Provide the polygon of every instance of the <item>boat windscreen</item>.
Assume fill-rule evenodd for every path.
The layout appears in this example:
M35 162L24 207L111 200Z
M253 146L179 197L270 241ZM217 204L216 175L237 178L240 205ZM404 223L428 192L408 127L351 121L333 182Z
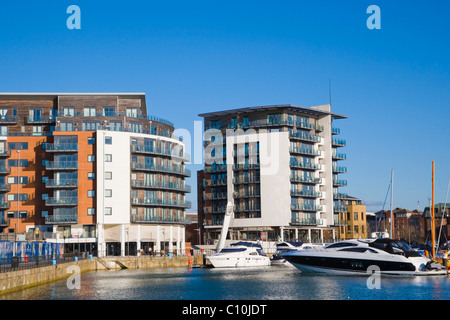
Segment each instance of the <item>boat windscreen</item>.
M222 253L227 253L242 252L248 250L245 248L224 248L219 252Z

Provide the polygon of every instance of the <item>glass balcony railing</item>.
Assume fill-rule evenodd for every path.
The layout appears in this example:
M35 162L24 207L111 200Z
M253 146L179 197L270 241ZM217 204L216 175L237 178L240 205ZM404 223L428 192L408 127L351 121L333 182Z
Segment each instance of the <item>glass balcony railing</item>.
M346 160L346 155L345 153L341 153L333 152L332 157L335 160Z
M332 142L333 147L345 147L346 145L346 140L340 139L333 139Z
M291 145L290 150L290 152L293 153L297 153L305 155L318 156L321 154L321 151L316 149L301 147L292 147Z
M300 162L293 160L290 161L290 166L292 167L296 167L304 169L308 169L315 170L321 169L321 165L320 164L316 164L308 162Z
M47 151L48 152L78 152L78 144L60 143L43 143L42 145L43 149Z
M47 179L46 186L48 188L74 188L78 187L78 180L74 179L67 179L61 180L53 179L49 179L48 181Z
M291 176L290 179L291 182L306 183L313 183L315 184L323 182L321 178L309 177L295 176Z
M45 204L48 206L74 206L78 205L78 198L76 197L66 197L56 198L50 197L52 198L48 198L45 200Z
M149 164L132 162L131 165L131 169L133 170L154 171L171 173L178 174L185 176L189 176L191 175L191 171L189 169L177 167L178 166L165 166L153 164Z
M62 224L67 223L71 224L75 224L78 223L78 215L75 213L71 214L61 215L57 215L53 216L53 215L45 217L45 223L48 224L56 224L54 223Z
M291 204L291 210L308 211L321 211L323 210L323 206L319 205L314 205L296 204Z
M336 186L347 186L347 180L333 179L333 185Z
M188 185L184 185L176 183L171 182L149 181L136 180L132 180L131 183L131 187L136 188L146 188L153 189L151 188L163 189L180 191L185 192L191 192L191 187Z
M163 148L159 148L151 146L139 145L131 145L131 152L134 153L152 154L159 155L169 156L178 158L186 160L189 160L189 155L185 154L184 153L180 151L176 152L176 151Z
M290 138L293 138L305 141L314 142L320 142L321 139L319 135L312 135L306 132L302 131L296 131L298 132L293 132L289 134Z
M322 192L303 190L291 190L291 196L306 197L311 197L315 198L320 197L322 196Z
M305 218L292 218L291 220L291 224L294 225L322 225L324 224L324 220L323 219Z
M191 203L190 201L180 200L167 199L149 198L132 198L131 200L131 204L134 205L141 205L162 206L167 206L185 208L189 208L191 207Z
M78 162L74 161L50 161L46 162L45 166L47 170L77 170L78 168Z
M177 223L184 224L188 223L187 219L185 217L169 216L153 216L141 214L136 214L138 215L131 215L131 222L134 223L162 223L160 224L169 223Z

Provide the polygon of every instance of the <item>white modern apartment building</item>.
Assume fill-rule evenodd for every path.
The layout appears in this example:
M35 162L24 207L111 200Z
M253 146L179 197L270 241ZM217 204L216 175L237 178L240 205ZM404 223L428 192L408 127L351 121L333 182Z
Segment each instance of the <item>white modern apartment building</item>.
M346 181L339 178L340 174L346 172L346 168L337 164L347 156L337 150L347 144L344 140L335 138L339 131L334 125L334 120L347 118L331 112L330 104L307 108L290 105L266 106L245 108L200 114L204 118L205 134L205 169L198 176L204 179L199 184L199 218L203 226L203 243L211 243L218 239L227 203L234 204L234 213L230 226L229 239L244 240L297 240L322 242L336 238L335 228L341 224L338 213L346 209L342 201L346 197L338 189L346 185Z

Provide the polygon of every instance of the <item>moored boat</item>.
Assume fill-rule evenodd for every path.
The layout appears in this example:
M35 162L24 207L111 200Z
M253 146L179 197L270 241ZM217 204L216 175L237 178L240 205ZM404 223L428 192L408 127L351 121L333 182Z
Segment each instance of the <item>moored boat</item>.
M221 251L210 256L206 257L211 263L214 267L218 268L233 267L251 267L270 266L270 258L264 253L260 244L248 242L238 242L231 245L220 250Z
M289 252L281 255L302 272L314 272L338 274L367 274L370 267L375 267L380 274L391 275L406 275L410 276L421 275L435 275L446 274L446 270L441 266L434 263L429 259L421 255L407 245L406 243L390 239L357 239L336 242L321 248L317 248L307 249Z

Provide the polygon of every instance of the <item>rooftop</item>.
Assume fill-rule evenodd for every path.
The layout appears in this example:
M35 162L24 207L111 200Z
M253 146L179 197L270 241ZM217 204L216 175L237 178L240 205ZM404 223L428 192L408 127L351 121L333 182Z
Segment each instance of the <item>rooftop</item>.
M347 118L346 116L330 112L317 109L313 107L305 107L288 104L283 104L279 105L257 106L234 109L212 112L200 114L198 116L206 118L207 117L217 117L230 115L244 113L249 113L261 111L267 111L284 109L318 116L322 116L331 115L335 119L343 119Z

